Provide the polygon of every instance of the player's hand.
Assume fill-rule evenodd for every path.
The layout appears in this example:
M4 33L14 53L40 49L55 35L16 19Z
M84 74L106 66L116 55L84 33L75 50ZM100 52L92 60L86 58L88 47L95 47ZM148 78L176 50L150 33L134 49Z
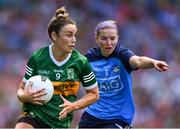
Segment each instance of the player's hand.
M46 92L45 94L45 88L41 89L37 91L33 91L32 88L33 83L31 82L24 91L24 94L23 99L27 102L28 102L32 103L36 105L44 105L42 104L46 101L45 100L41 100L43 99L39 98L47 94Z
M166 62L162 61L155 61L154 63L154 67L159 71L161 72L166 71L168 70L169 66Z
M61 105L59 105L59 107L63 107L63 109L59 114L59 119L61 119L65 118L68 114L69 113L75 110L75 108L72 102L71 102L66 99L61 95L60 96L64 103Z

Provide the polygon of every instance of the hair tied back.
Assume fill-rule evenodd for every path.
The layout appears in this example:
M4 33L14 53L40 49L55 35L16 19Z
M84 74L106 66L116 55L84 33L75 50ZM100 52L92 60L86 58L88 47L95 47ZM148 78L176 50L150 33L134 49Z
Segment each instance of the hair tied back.
M56 18L67 18L68 16L68 14L65 7L62 7L58 9L55 14Z

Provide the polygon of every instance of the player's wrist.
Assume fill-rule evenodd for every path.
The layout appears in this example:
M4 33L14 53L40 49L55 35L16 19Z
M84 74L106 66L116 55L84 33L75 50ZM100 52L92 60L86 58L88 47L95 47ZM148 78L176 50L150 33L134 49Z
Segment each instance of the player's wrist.
M73 108L74 112L75 110L79 110L81 106L80 105L76 100L73 104Z
M25 102L24 95L25 95L23 89L19 89L17 93L17 96L19 100L23 103Z

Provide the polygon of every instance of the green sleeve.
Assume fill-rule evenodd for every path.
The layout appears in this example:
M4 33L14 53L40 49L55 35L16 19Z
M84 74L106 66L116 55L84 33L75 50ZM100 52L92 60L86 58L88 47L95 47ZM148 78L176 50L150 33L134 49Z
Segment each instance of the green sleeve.
M32 54L28 61L26 65L25 72L25 74L23 80L25 82L31 77L37 74L36 73L37 62L36 62L34 54Z
M87 90L91 89L97 86L97 82L93 71L88 61L86 60L82 69L82 73L81 76L82 74L81 81L84 88L85 86L86 91Z

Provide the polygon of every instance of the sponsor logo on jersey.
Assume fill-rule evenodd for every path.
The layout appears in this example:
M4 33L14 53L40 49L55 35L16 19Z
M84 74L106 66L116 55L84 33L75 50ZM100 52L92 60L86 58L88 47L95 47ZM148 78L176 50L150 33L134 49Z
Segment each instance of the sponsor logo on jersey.
M50 71L48 70L38 70L38 74L43 75L49 75L50 73Z
M99 89L101 91L118 91L122 89L124 88L122 87L124 87L122 83L119 75L109 78L97 78Z
M67 82L53 82L54 90L54 94L61 94L65 96L72 95L76 95L80 85L80 82L79 81L71 82L73 81L69 81Z
M57 73L63 73L63 70L61 69L54 69L53 71Z

